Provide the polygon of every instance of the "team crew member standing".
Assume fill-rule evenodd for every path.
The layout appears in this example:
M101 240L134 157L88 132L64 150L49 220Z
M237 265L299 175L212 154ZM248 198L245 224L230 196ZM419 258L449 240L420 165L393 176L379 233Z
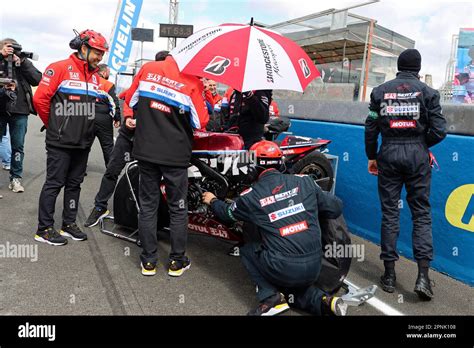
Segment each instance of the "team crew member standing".
M109 73L109 67L105 64L100 64L98 73L100 77L99 82L99 90L105 92L105 95L101 94L96 103L94 128L95 130L95 137L97 137L101 146L106 167L107 167L114 146L113 131L113 127L118 128L121 123L121 118L119 102L115 90L115 86L112 82L108 81ZM115 108L114 113L110 108ZM109 100L111 98L114 104ZM113 119L111 116L113 114Z
M143 275L156 275L157 251L157 214L160 196L160 183L163 176L170 217L171 250L168 275L179 276L190 266L190 260L184 255L187 239L187 190L188 184L187 169L192 153L193 129L204 129L209 119L203 96L204 89L203 84L197 77L180 73L173 57L169 56L164 61L147 63L140 70L126 96L126 103L136 110L136 126L134 142L133 155L138 161L140 176L139 198L140 202L139 229L139 236L142 243L141 266Z
M125 102L123 105L123 114L124 122L120 128L118 134L105 174L102 178L99 190L95 197L94 207L84 225L86 227L92 227L99 223L100 219L108 215L109 211L107 208L109 200L113 194L117 183L118 178L126 163L133 160L132 156L133 140L136 122L133 111ZM155 61L162 61L169 55L169 51L159 51L155 56ZM127 91L123 91L120 95L120 99L124 99Z
M68 242L63 236L69 237L75 240L87 240L87 235L81 231L75 223L79 201L80 191L86 168L89 153L94 137L94 120L95 102L98 95L99 79L97 72L97 67L108 47L106 40L101 34L91 30L85 30L70 42L70 47L79 50L67 59L51 64L46 70L33 99L34 105L46 128L47 171L46 180L41 192L39 200L38 230L35 236L35 240L53 245L63 245ZM63 225L60 234L54 229L54 215L56 199L60 191L64 187Z
M373 90L365 127L365 146L368 159L368 169L371 174L378 175L378 188L382 211L381 244L381 258L384 262L385 272L381 279L382 289L388 292L394 292L396 282L395 263L399 257L396 251L396 245L399 233L399 203L401 191L404 184L407 192L407 200L412 214L413 226L413 250L419 271L414 290L422 300L430 300L433 296L428 273L430 262L433 258L431 209L429 200L431 179L430 152L428 148L442 141L446 135L446 121L442 114L439 93L420 81L418 74L421 68L421 55L416 49L408 49L401 53L398 59L398 73L396 78L381 85ZM382 146L377 155L377 140L380 132L382 137Z
M257 142L263 139L264 133L264 127L269 119L269 109L272 99L272 90L259 90L255 91L250 91L242 93L234 90L229 102L229 123L227 128L238 127L238 132L243 138L245 148L248 149Z

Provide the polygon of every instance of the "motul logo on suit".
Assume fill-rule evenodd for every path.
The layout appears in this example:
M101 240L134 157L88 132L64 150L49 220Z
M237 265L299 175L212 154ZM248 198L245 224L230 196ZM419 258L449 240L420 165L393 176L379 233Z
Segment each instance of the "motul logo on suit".
M280 233L280 235L284 237L290 235L298 233L304 231L308 229L308 226L306 220L301 222L300 222L287 226L283 227L279 229Z
M150 103L150 107L157 110L167 113L171 113L171 108L163 104L156 101L151 101Z
M399 120L391 120L390 123L390 128L400 129L411 128L416 128L416 121L414 120L401 121Z

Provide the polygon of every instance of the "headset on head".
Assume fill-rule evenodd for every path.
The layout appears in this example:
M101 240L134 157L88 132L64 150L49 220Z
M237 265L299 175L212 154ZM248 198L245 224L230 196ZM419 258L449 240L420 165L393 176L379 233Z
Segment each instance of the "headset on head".
M69 45L71 49L80 50L83 44L87 44L88 40L89 41L90 38L87 34L85 37L81 38L81 35L77 30L73 29L73 32L77 35L70 41Z

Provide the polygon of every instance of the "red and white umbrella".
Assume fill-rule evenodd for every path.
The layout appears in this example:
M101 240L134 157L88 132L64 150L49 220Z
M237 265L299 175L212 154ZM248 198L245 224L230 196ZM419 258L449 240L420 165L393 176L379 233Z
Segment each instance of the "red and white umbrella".
M207 28L199 31L184 40L175 48L171 52L180 70L184 73L207 78L226 84L241 92L266 89L275 90L292 90L302 92L313 79L321 75L311 60L301 47L291 40L273 31L252 25L232 24L224 24L219 26Z

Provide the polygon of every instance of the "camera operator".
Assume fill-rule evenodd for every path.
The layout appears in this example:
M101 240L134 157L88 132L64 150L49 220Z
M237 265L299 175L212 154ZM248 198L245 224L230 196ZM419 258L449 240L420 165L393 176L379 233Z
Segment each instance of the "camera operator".
M9 125L12 153L12 158L10 172L10 181L9 188L14 192L24 192L21 182L23 171L24 148L25 136L27 131L28 117L29 114L36 114L33 106L31 86L38 86L42 76L41 72L37 70L28 58L33 58L31 53L23 52L21 47L14 39L6 38L0 41L0 70L3 78L8 78L16 81L15 96L16 94L16 102L6 102L4 106L0 111L0 118L2 133L7 124ZM15 98L10 94L9 98Z

